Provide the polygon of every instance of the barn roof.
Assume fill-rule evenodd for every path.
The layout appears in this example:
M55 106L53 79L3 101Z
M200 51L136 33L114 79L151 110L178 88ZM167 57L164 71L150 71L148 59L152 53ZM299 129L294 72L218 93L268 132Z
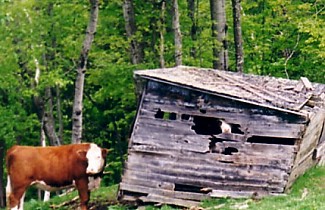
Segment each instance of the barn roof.
M299 80L292 80L272 77L238 73L238 72L223 71L212 69L184 66L177 66L179 67L148 70L140 70L135 72L135 77L140 77L181 86L207 92L221 96L262 106L283 111L306 116L311 112L315 112L320 109L325 109L325 84L314 83L310 83L308 79L303 77Z

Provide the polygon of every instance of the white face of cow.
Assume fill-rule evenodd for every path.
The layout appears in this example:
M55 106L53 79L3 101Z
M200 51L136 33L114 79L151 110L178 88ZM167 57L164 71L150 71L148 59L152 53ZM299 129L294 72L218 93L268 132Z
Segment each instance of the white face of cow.
M88 166L86 170L86 173L89 174L96 174L100 172L103 169L104 165L104 160L102 156L102 151L100 147L99 147L95 144L90 144L90 147L88 151L87 152L86 157L88 160Z

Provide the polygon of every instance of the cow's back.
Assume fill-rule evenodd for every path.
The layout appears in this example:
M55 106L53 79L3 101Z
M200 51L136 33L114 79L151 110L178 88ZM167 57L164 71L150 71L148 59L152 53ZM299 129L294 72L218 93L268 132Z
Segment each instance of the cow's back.
M77 145L67 145L56 147L41 147L19 146L13 146L7 153L7 165L8 173L12 179L19 179L28 182L39 181L43 181L52 186L59 186L70 185L73 180L85 175L85 169L87 166L87 160L79 155L78 151L88 150L89 146L88 144L79 144Z

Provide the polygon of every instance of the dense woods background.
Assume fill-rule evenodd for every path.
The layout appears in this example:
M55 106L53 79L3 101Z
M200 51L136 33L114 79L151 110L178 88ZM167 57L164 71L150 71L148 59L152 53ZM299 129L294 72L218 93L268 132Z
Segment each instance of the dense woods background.
M238 1L212 0L208 1L192 0L175 0L171 1L157 0L100 0L97 28L86 62L83 96L83 107L82 141L90 141L112 149L109 159L111 175L105 177L105 184L111 184L119 181L129 133L136 110L136 99L132 78L134 70L174 66L178 64L222 69L226 70L294 79L305 76L314 82L325 83L325 2L320 0L258 0ZM80 63L82 49L92 7L90 3L96 1L62 0L0 0L0 164L4 166L3 157L5 150L14 144L39 145L44 137L49 145L66 144L72 141L72 118L76 78ZM234 40L239 35L243 38Z

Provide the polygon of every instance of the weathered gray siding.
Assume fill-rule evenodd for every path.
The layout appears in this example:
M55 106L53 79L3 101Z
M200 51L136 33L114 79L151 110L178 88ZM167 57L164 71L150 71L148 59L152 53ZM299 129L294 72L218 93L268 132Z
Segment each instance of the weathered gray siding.
M149 80L143 95L130 141L128 158L120 187L120 199L125 200L165 203L188 206L195 205L198 201L211 196L225 196L238 197L252 195L276 194L284 192L297 152L298 146L304 133L307 120L302 116L271 109L234 100L230 97L222 97L211 94L207 91L201 91L158 82ZM217 124L221 119L233 126L233 133L229 134L222 133Z

